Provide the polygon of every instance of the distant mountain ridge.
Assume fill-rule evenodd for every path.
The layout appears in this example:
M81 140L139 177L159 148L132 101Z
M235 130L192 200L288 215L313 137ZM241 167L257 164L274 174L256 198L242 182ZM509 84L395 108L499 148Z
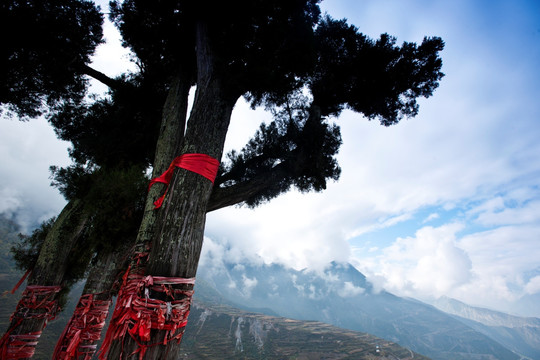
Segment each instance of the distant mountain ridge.
M528 326L533 327L540 328L540 319L533 317L520 317L484 308L471 306L457 300L444 296L431 303L436 307L444 312L481 323L488 326L503 326L512 328Z
M198 271L198 279L204 279L217 290L224 301L244 309L255 309L293 319L322 321L342 328L369 333L399 344L416 352L438 360L500 359L517 360L521 357L490 337L459 320L431 306L418 301L400 298L385 291L377 292L362 274L350 264L331 263L324 271L317 272L306 270L299 271L275 264L268 265L232 264L215 262L206 262Z
M433 303L434 306L454 316L476 330L490 337L503 345L509 349L532 360L540 359L540 319L531 317L519 317L487 309L477 307L473 307L459 301L446 297L442 297Z

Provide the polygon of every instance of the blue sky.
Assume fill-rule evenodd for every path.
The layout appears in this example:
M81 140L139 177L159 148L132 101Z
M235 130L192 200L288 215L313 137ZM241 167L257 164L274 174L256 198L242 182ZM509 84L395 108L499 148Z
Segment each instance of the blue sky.
M332 260L350 261L378 286L399 295L428 300L445 295L473 304L523 315L540 316L540 119L540 1L503 1L458 0L448 1L406 0L325 0L320 6L334 18L346 18L368 36L377 38L383 31L397 37L398 42L421 41L424 36L441 36L447 44L442 54L445 77L432 98L420 101L420 114L388 129L347 110L335 121L342 128L343 144L338 157L342 170L341 179L322 193L302 194L293 191L254 210L239 208L222 209L208 215L203 257L210 251L220 253L227 261L278 262L298 268L320 268ZM36 218L44 219L59 212L64 200L49 186L47 166L67 164L66 144L58 142L43 120L24 123L3 119L0 123L0 196L0 212L17 215L21 222L29 224ZM261 110L252 111L242 101L235 108L226 145L227 149L242 147L261 121L271 121L270 115ZM118 37L108 24L105 32L109 43L96 53L95 68L113 76L129 66L126 53L114 41Z

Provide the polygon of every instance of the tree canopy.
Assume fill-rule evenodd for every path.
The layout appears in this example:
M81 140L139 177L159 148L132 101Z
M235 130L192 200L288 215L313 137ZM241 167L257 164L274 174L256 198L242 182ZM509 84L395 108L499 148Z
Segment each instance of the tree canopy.
M150 248L146 270L151 275L183 277L194 277L199 257L206 212L237 204L257 206L295 187L304 192L325 190L328 180L338 180L341 170L335 157L342 142L339 126L335 123L343 110L348 109L388 126L419 113L417 97L430 97L443 76L440 56L444 43L439 37L427 37L419 44L405 42L399 47L396 38L384 33L376 41L361 33L356 26L320 13L317 0L163 1L126 0L111 2L110 17L121 33L124 45L132 50L138 71L113 78L91 68L90 59L95 49L102 41L102 13L90 0L48 0L37 3L13 1L1 5L2 27L19 29L6 45L0 89L0 104L25 119L46 114L58 137L71 143L70 155L74 163L66 168L53 168L54 182L67 198L85 211L86 245L73 245L75 250L83 248L115 250L113 238L137 237L136 242ZM198 152L220 159L234 104L242 95L253 107L262 106L273 113L274 121L261 125L250 141L240 150L230 152L222 161L214 186L185 171L175 172L164 206L158 212L144 211L146 171L149 167L161 168L179 154ZM87 97L87 85L91 77L109 86L107 97ZM29 241L29 252L36 252L36 241L45 238L45 227ZM194 85L196 91L191 113L186 114L188 91Z
M0 30L5 34L1 52L0 104L8 105L8 109L23 117L36 117L49 107L54 108L58 103L68 99L80 99L85 93L87 82L85 75L90 59L96 48L103 41L102 26L104 17L92 1L62 0L46 1L5 1L0 6Z

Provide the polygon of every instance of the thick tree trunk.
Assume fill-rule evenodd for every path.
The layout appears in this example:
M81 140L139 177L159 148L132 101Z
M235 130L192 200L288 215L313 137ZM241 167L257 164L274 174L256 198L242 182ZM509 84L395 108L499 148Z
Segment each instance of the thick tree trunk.
M8 330L2 339L0 351L11 348L12 353L19 351L26 356L20 358L30 358L39 338L31 339L33 335L24 340L24 334L40 334L47 322L54 317L56 310L57 295L65 275L68 257L73 246L82 236L89 216L84 212L82 200L75 199L69 202L61 212L47 236L42 246L37 262L28 279L28 285L17 307ZM27 346L27 349L18 349L14 344L19 341L33 342L33 346Z
M198 174L182 169L176 169L163 206L155 211L156 219L148 263L145 274L170 278L191 278L195 276L202 245L205 222L206 206L212 190L212 183ZM227 94L223 84L214 72L214 66L205 26L199 25L197 31L197 44L198 74L196 95L180 154L195 153L203 153L219 160L221 157L232 110L238 96ZM164 339L167 335L165 331L152 329L150 341L144 343L144 359L177 359L181 340L177 338L164 343ZM131 336L127 335L114 341L108 355L108 359L119 359L138 358L141 347ZM151 291L148 296L165 301L173 301L168 297Z

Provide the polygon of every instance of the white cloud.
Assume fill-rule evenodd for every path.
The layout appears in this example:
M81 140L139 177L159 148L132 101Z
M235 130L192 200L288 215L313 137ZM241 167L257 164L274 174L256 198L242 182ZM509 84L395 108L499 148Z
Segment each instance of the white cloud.
M332 209L327 207L321 194L313 194L307 197L294 191L254 210L243 208L236 208L224 209L208 214L206 234L210 237L221 238L226 234L227 240L231 243L231 248L238 247L243 248L243 253L262 258L266 263L274 262L286 264L298 270L306 267L315 268L323 266L333 260L345 261L349 259L350 249L343 235L344 230Z
M537 270L540 251L536 241L540 236L540 229L539 225L513 226L504 226L485 231L479 231L459 237L458 234L465 229L464 224L455 223L434 228L428 226L417 231L414 237L399 238L389 246L382 249L380 255L358 252L355 264L378 289L383 288L398 295L415 297L426 301L445 294L470 304L523 314L523 309L518 309L515 304L524 296L538 294L540 290L540 276L535 276L527 280L523 275ZM540 316L532 313L528 316Z
M438 213L432 213L428 215L423 221L424 224L433 221L431 220L435 220L441 217L440 216Z
M500 206L494 209L489 208L489 209L484 208L483 211L478 211L478 215L476 219L477 222L483 225L492 226L508 225L527 224L532 224L540 222L540 199L533 199L526 203L509 206L501 203Z
M251 279L244 274L243 273L242 279L242 283L243 285L242 290L242 294L246 297L251 297L251 293L254 287L257 285L258 281L256 278Z
M49 171L49 165L55 165L64 166L70 163L67 154L67 143L58 141L52 129L43 118L22 122L12 119L2 118L0 122L0 132L3 136L0 142L0 158L2 162L0 169L0 212L13 216L23 227L23 231L27 231L39 221L45 220L59 213L66 202L56 189L50 186Z
M364 288L355 286L352 282L344 282L342 288L338 290L338 295L342 297L351 297L359 295L363 293L364 293L365 289Z
M530 279L528 283L525 286L525 292L528 294L535 294L540 293L540 275L538 276L533 277L535 278Z
M16 190L11 188L7 187L0 189L0 198L2 199L0 202L0 214L5 214L11 216L15 212L21 207L21 203L20 196Z
M425 227L417 231L415 237L399 238L391 245L383 250L381 255L369 260L372 273L380 278L385 279L383 287L392 292L403 295L423 298L431 296L439 296L444 294L455 287L468 282L471 277L471 262L465 251L459 247L454 234L462 228L462 224L452 224L437 228ZM357 259L361 264L365 259Z
M349 239L360 236L363 234L371 232L393 226L400 223L411 219L413 214L411 213L407 213L395 216L384 219L379 219L376 223L369 225L360 227L354 230L350 233L345 235L348 240Z

